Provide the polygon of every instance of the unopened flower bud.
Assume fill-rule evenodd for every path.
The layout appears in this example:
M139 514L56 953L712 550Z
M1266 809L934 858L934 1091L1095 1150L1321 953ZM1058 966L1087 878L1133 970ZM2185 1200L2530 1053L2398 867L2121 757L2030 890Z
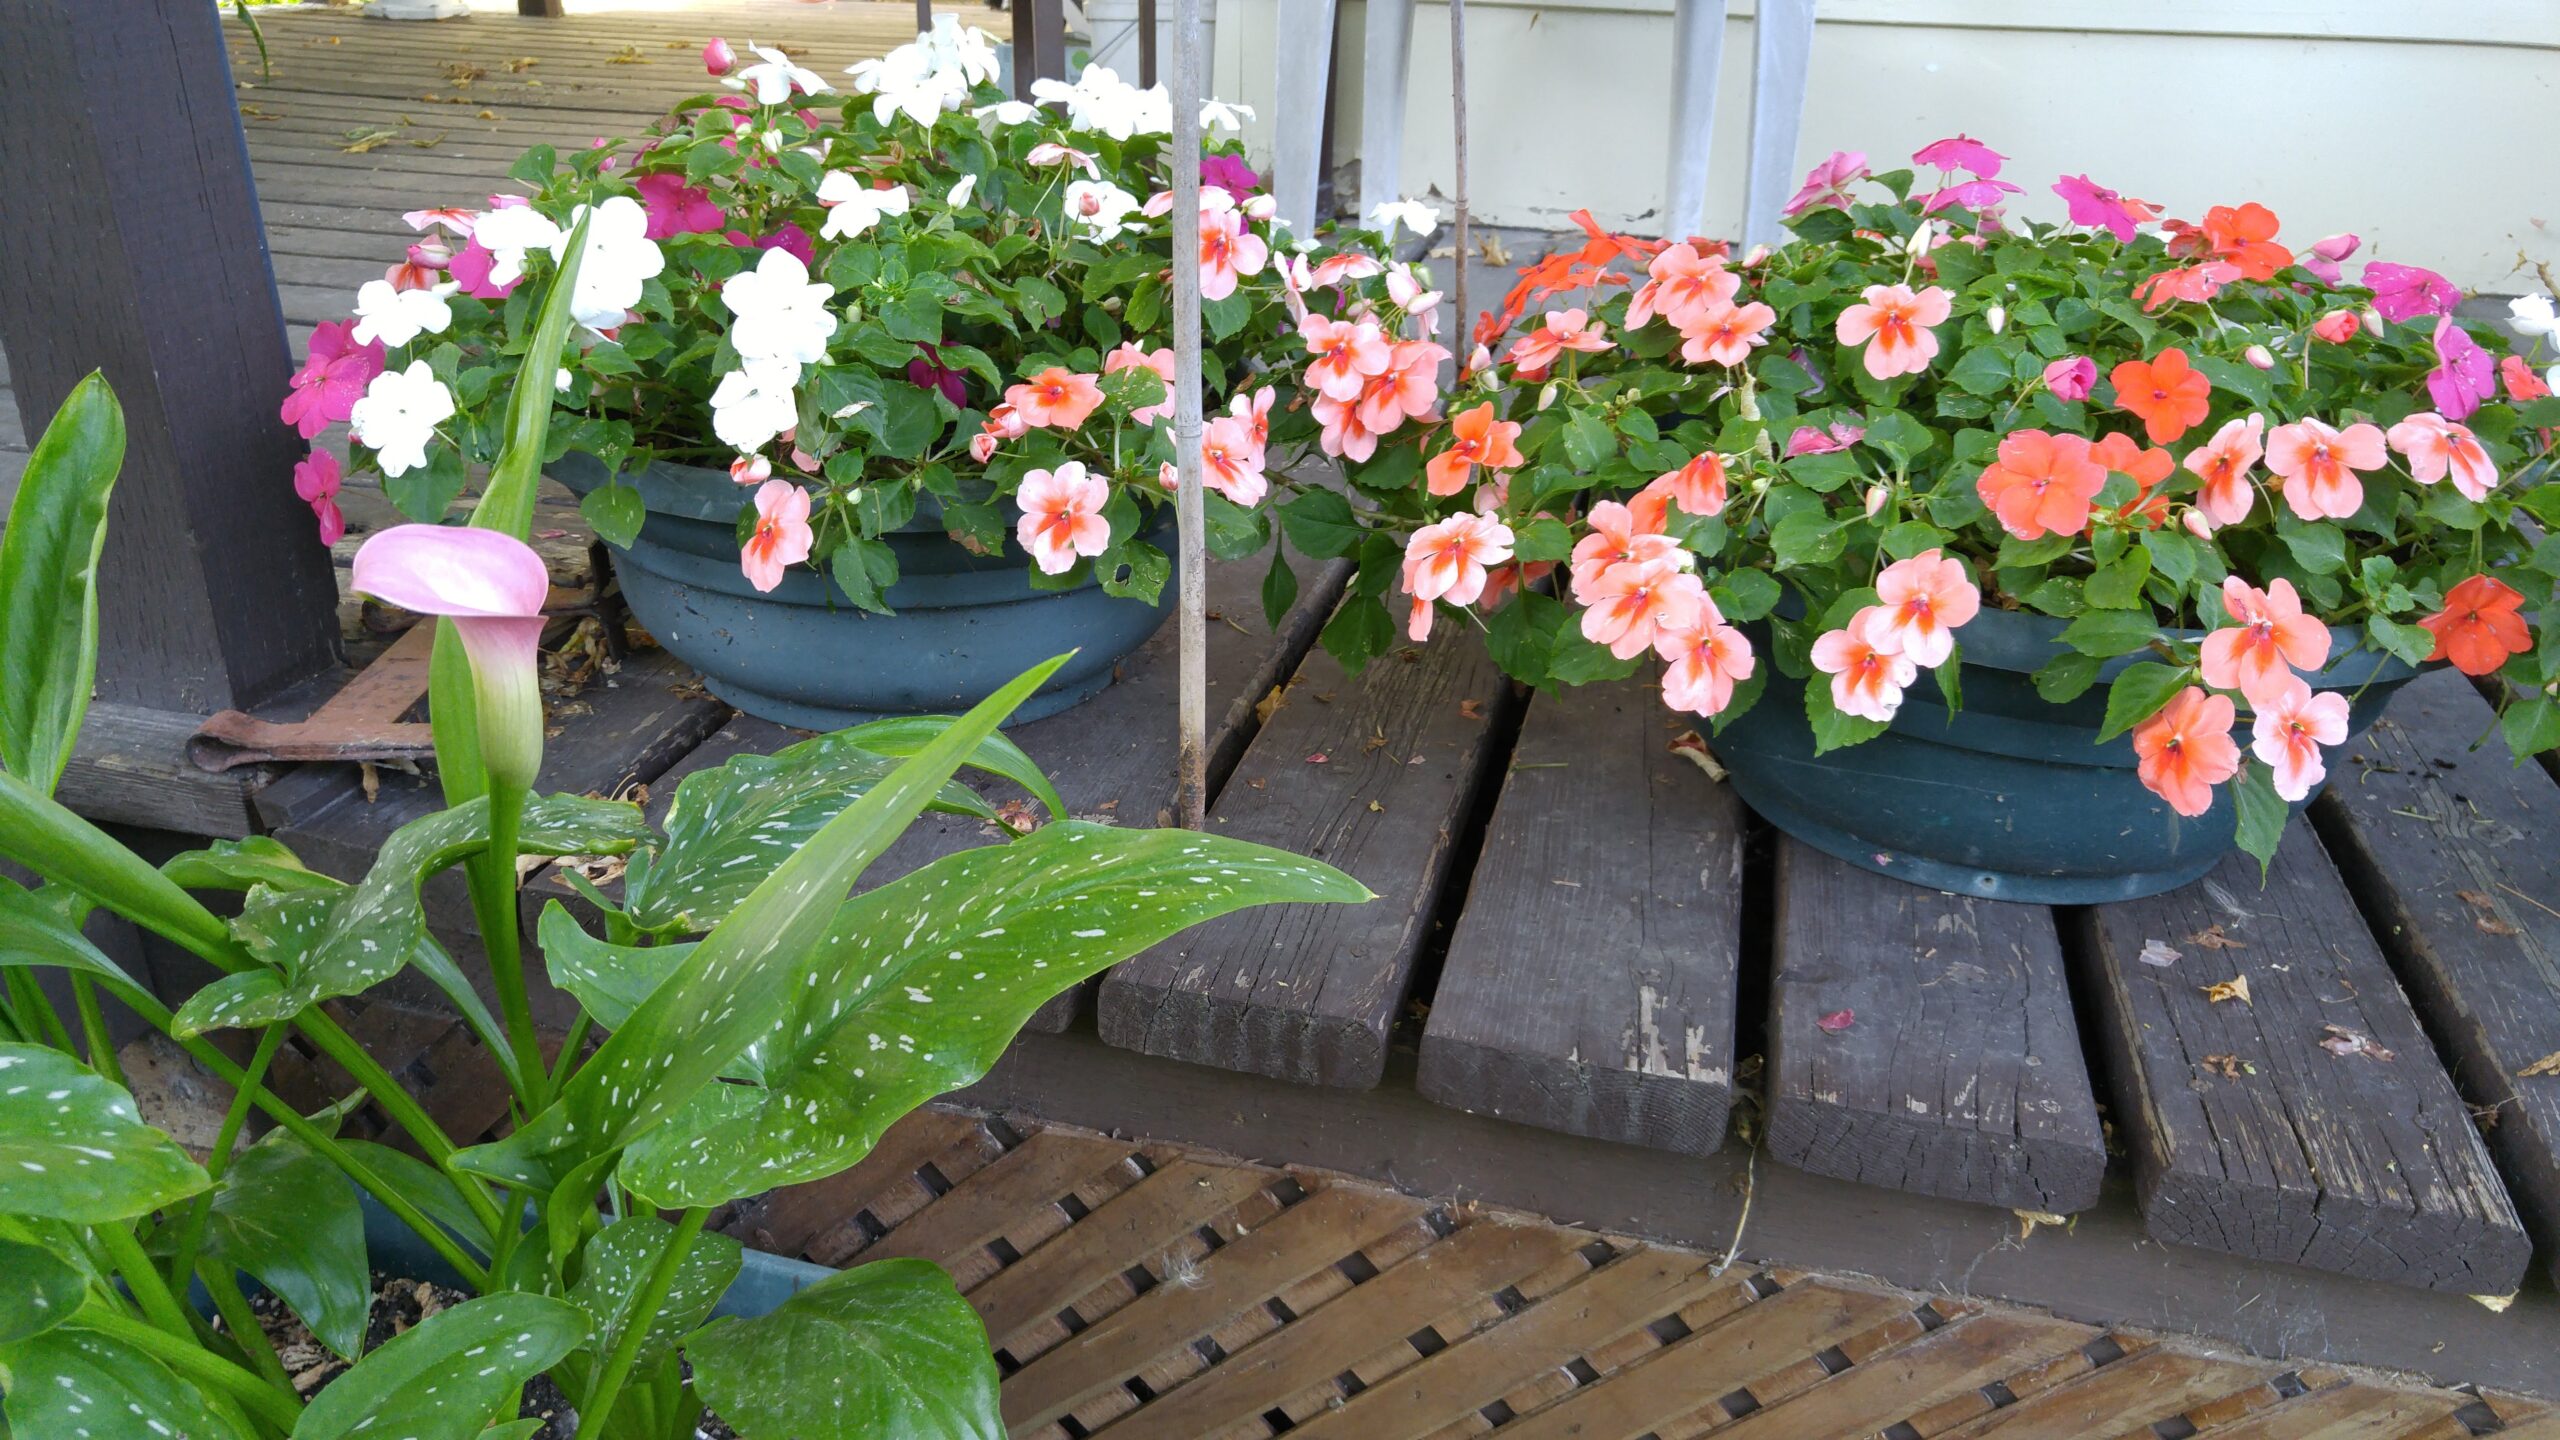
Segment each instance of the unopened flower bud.
M1542 413L1551 406L1560 394L1560 387L1557 382L1551 381L1541 388L1536 407L1537 411Z
M2243 351L2243 358L2251 367L2264 371L2273 369L2276 362L2272 353L2262 344L2251 344Z
M1883 509L1889 497L1889 491L1885 485L1878 484L1870 487L1864 496L1864 513L1867 518L1873 518Z
M2192 535L2201 540L2211 540L2214 528L2210 519L2201 509L2189 508L2183 514L2183 525Z
M1764 264L1772 254L1771 247L1764 243L1753 246L1744 259L1744 268L1756 268Z
M2364 326L2378 336L2385 331L2385 319L2377 309L2369 306L2361 313Z
M703 62L708 73L715 77L727 75L736 65L736 54L725 38L715 37L706 44L702 53Z
M2005 330L2008 314L2004 306L1995 304L1986 311L1986 321L1991 332L1996 336Z

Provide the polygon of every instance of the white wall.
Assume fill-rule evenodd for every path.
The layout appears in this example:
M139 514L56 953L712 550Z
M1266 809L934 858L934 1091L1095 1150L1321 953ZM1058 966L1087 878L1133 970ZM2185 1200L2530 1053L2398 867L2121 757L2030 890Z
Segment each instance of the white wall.
M2210 205L2256 199L2276 210L2297 245L2341 229L2363 233L2367 256L2431 265L2471 290L2534 288L2519 259L2560 266L2560 0L1821 0L1797 174L1832 149L1860 149L1889 169L1928 141L1964 130L2012 157L2003 176L2027 187L2026 214L2059 219L2060 202L2046 189L2059 173L2080 173L2193 218ZM1468 0L1472 209L1488 223L1558 228L1569 210L1588 204L1605 223L1646 231L1662 202L1672 29L1670 0ZM1407 191L1449 190L1451 143L1446 5L1424 2L1417 13L1403 174ZM1708 194L1708 232L1738 232L1752 54L1750 0L1732 0ZM1260 108L1255 153L1269 153L1275 0L1218 0L1214 91ZM1362 5L1346 0L1337 73L1337 159L1358 154Z

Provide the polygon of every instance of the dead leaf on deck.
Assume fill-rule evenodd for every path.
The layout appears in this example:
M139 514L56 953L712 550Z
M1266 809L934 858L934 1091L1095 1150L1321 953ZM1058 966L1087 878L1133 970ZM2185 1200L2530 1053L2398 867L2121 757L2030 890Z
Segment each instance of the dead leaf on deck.
M2247 948L2245 943L2227 935L2221 923L2217 922L2185 938L2187 944L2206 950L2234 950Z
M2243 975L2227 981L2199 987L2212 1004L2236 999L2245 1005L2253 1005L2247 977Z
M375 803L379 793L379 772L372 762L359 761L361 789L365 800L368 805Z
M1481 701L1467 697L1459 702L1461 718L1471 720L1479 720L1484 718Z
M996 819L1016 834L1024 834L1038 828L1043 822L1043 814L1029 799L1017 797L996 805Z
M505 67L510 73L520 73L541 63L538 58L529 56L514 59L506 62Z
M1375 813L1383 813L1385 807L1379 802L1372 800L1368 802L1368 811Z
M2390 1062L2396 1058L2395 1052L2378 1044L2362 1033L2336 1024L2323 1025L2324 1037L2318 1042L2323 1049L2341 1057L2363 1055L2382 1062Z
M1373 730L1372 735L1363 741L1363 753L1373 753L1384 748L1388 742L1382 730Z
M636 45L626 45L606 58L608 63L619 65L640 65L652 63L639 51Z
M347 132L351 143L341 146L342 153L359 154L369 153L398 136L397 129L386 128L368 131L360 129Z
M2049 1212L2038 1212L2021 1209L2012 1209L2020 1224L2019 1238L2022 1242L2031 1236L2033 1230L2042 1225L2070 1230L2076 1225L2076 1219Z
M1727 773L1700 733L1693 729L1684 731L1669 742L1667 747L1670 752L1688 759L1702 770L1712 782L1723 783L1727 778Z
M2205 1070L2223 1078L2236 1080L2247 1074L2252 1075L2256 1073L2254 1065L2243 1061L2233 1054L2209 1054L2200 1063Z
M495 111L483 109L477 112L476 118L485 121L497 121L501 118Z
M458 85L467 84L486 75L485 68L467 61L451 61L442 66L442 72L449 81Z
M246 118L265 121L271 121L281 118L279 113L266 110L258 106L245 104L239 107L240 114Z
M565 856L557 862L562 868L576 874L593 885L601 887L619 881L627 871L628 858L623 856Z
M1855 1022L1855 1014L1853 1009L1844 1008L1820 1016L1817 1020L1817 1028L1827 1034L1839 1034L1851 1028Z
M1272 716L1286 705L1288 683L1274 685L1266 695L1256 703L1255 710L1257 724L1268 724Z
M2136 957L2142 964L2162 968L2174 965L2182 958L2182 953L2159 939L2149 939Z
M412 139L407 142L413 147L423 149L434 148L442 144L448 132L439 131L434 135L425 139Z
M2515 1073L2518 1078L2535 1078L2551 1076L2560 1076L2560 1051L2555 1051L2533 1062Z
M2495 899L2486 893L2468 890L2456 891L2457 896L2475 910L2474 924L2481 932L2496 936L2514 936L2520 933L2517 927L2505 920L2499 913Z
M1482 235L1477 242L1477 254L1487 263L1494 266L1507 268L1513 265L1513 257L1502 244L1498 234L1488 232Z
M2475 1294L2470 1297L2493 1313L2503 1314L2513 1304L2516 1297L2513 1293L2505 1295L2495 1295Z

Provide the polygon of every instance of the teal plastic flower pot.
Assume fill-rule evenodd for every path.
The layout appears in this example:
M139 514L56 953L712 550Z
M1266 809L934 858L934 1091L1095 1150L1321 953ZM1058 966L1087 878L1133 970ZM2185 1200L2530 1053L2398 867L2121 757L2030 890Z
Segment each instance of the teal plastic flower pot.
M885 538L897 555L901 578L884 595L891 616L862 611L829 579L805 566L794 567L770 593L757 593L740 570L735 521L749 494L724 472L662 463L624 475L640 492L648 517L631 547L615 547L616 573L632 613L666 649L702 673L711 691L748 714L800 728L831 730L889 715L959 712L972 706L1039 661L1072 649L1076 654L1015 716L1017 723L1055 714L1107 687L1118 662L1154 634L1170 609L1177 585L1169 580L1157 605L1110 596L1091 580L1068 590L1042 590L1031 585L1029 558L1009 538L1001 554L977 556L948 538L929 496L909 524ZM582 496L607 482L605 467L592 456L574 451L549 467L549 474ZM1149 542L1173 553L1171 507L1161 507Z
M1888 731L1873 740L1818 756L1804 709L1804 682L1784 676L1768 660L1766 627L1751 627L1770 677L1759 701L1712 742L1738 794L1781 831L1869 871L1952 892L2037 904L2091 904L2163 893L2202 878L2235 846L2236 814L2226 786L2204 817L2182 818L2141 784L2129 735L2098 745L2110 679L2133 661L2112 662L2089 692L2061 705L2044 700L2031 683L2031 674L2061 653L2062 620L1987 609L1962 630L1961 711L1949 712L1928 675L1910 688ZM2358 634L2339 629L2333 650L2344 650L2311 684L2350 697L2350 739L2372 726L2398 689L2419 672L2401 660L2360 646ZM2233 732L2245 753L2249 738L2245 713Z

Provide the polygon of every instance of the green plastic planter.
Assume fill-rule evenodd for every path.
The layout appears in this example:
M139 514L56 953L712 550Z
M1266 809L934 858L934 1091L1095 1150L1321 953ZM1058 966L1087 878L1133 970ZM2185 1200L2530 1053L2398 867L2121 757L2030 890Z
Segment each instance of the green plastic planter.
M1818 757L1803 706L1804 685L1770 665L1766 627L1751 627L1770 678L1760 700L1713 741L1739 795L1781 831L1869 871L1952 892L2047 905L2103 903L2161 893L2199 880L2235 846L2236 815L2226 790L2204 817L2182 818L2140 784L2129 735L2099 745L2109 680L2132 660L2111 663L2092 690L2063 705L2042 699L2029 677L2061 652L2062 620L1987 609L1962 630L1961 711L1949 713L1926 675L1911 688L1886 734ZM2337 629L2335 649L2345 650L2311 684L2350 695L2350 738L2371 726L2416 668L2361 644L2358 633ZM2233 736L2247 750L2246 715Z
M624 475L640 492L648 517L631 547L615 547L616 573L633 614L667 650L702 673L711 691L750 715L806 729L833 730L889 715L955 713L969 708L1036 663L1070 648L1077 653L1013 718L1017 724L1062 711L1108 686L1116 664L1160 628L1177 588L1170 580L1156 605L1110 596L1091 580L1065 591L1033 588L1028 557L1009 538L1000 554L977 556L948 538L929 496L909 524L885 538L897 554L901 578L884 594L891 616L862 611L829 579L804 566L793 568L773 592L758 593L738 566L737 516L749 493L722 471L660 463ZM549 474L582 496L607 482L603 463L574 451L549 467ZM1171 555L1172 513L1162 506L1150 541Z

